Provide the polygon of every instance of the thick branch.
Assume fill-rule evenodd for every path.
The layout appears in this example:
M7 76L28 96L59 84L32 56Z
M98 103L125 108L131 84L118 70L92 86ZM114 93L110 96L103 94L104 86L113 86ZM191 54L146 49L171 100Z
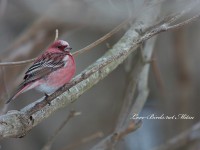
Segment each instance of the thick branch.
M92 65L86 69L82 75L82 73L75 77L75 78L72 82L73 84L69 91L66 90L66 88L62 88L51 96L51 106L45 104L43 99L40 99L27 106L19 111L11 111L4 115L0 116L0 138L11 137L20 137L24 135L35 126L37 125L46 118L50 116L54 112L59 109L66 106L70 103L75 101L82 94L96 84L102 79L104 78L110 73L129 56L129 54L133 52L138 46L146 40L159 33L162 31L168 31L165 29L174 29L162 24L150 29L150 31L146 31L141 37L136 30L139 30L145 31L149 26L144 26L134 24L116 44L103 56L99 59ZM75 82L74 81L78 80L78 83ZM36 110L37 111L31 111ZM85 74L86 71L86 76Z
M107 150L114 149L114 146L123 138L128 134L135 131L136 130L141 126L142 122L141 120L132 120L130 119L133 113L137 113L138 114L142 109L146 101L148 94L148 74L150 65L148 61L151 59L151 55L152 55L156 38L151 39L145 43L145 48L141 51L145 52L136 59L137 63L134 68L131 74L132 79L129 82L125 97L124 102L126 108L122 109L121 112L120 117L117 123L117 125L114 132L102 140L94 146L91 150ZM138 94L134 103L130 102L133 101L135 93L136 87L137 84L137 88ZM141 62L141 57L142 59L145 62Z

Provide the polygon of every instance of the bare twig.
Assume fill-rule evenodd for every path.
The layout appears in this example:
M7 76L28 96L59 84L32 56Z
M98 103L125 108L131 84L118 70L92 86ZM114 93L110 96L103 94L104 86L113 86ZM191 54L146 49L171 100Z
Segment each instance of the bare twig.
M77 51L72 54L73 56L77 56L81 54L90 50L100 44L104 41L106 40L122 29L124 26L128 24L129 19L127 19L111 31L99 39L87 46ZM35 61L36 58L31 59L22 61L12 62L2 62L1 61L0 66L9 66L20 65L30 63L34 61ZM59 31L57 30L56 29L56 34L55 41L58 37L57 32Z
M119 115L118 120L116 124L115 130L116 132L122 128L127 119L127 116L129 119L129 116L128 116L133 105L134 97L136 89L136 86L138 81L138 77L141 71L142 67L141 61L139 56L138 58L139 53L138 53L131 59L135 59L137 61L134 65L130 66L132 67L132 71L130 71L129 76L128 74L127 81L128 81L125 93L123 100L123 104ZM138 50L137 52L139 52Z
M168 141L164 144L153 149L154 150L175 150L184 146L193 141L198 140L200 139L200 122L197 123L187 130L181 133L177 136L176 136Z
M157 63L158 63L156 59L155 53L153 54L152 63L152 71L154 75L158 88L158 91L159 89L161 94L164 98L165 96L165 91L166 93L165 88L165 86L161 73Z
M55 31L55 40L54 41L58 40L59 32L57 28Z
M91 49L100 44L112 36L118 32L126 25L127 25L130 20L131 19L127 19L111 31L96 41L82 49L80 49L80 50L73 53L74 56L76 56L86 52L87 51L91 50Z
M107 150L113 149L114 147L121 138L119 138L113 135L117 135L120 133L124 136L118 136L120 137L124 137L131 132L132 132L139 128L139 127L133 130L129 130L129 127L138 122L140 122L139 123L141 127L142 121L140 120L130 120L131 116L135 113L140 113L147 99L148 93L148 74L150 65L149 63L149 59L151 59L151 55L152 55L156 38L153 38L148 41L147 41L143 50L145 55L140 56L143 58L138 57L137 63L132 73L131 74L132 79L129 83L124 100L124 109L122 108L115 130L112 136L108 136L111 138L106 138L97 144L93 149L97 149L102 150L106 149ZM136 85L138 85L137 88L138 94L134 103L133 104L133 100L136 88ZM128 130L129 132L124 132ZM143 61L145 62L141 62L141 60Z
M118 142L119 141L130 133L134 132L136 130L141 127L142 123L142 122L141 120L133 121L134 120L130 121L130 122L126 128L118 132L116 132L112 135L111 139L113 142L114 143ZM112 145L111 147L113 147Z
M136 26L131 27L121 39L103 56L92 65L86 69L80 74L74 78L74 80L69 85L73 85L70 89L66 91L68 86L66 85L52 95L50 97L48 100L51 101L51 106L42 104L46 103L44 99L40 99L27 106L19 111L11 111L4 115L0 116L0 138L11 137L20 137L24 135L35 126L49 116L58 109L63 107L74 101L82 94L105 77L110 73L120 64L142 43L153 36L161 32L170 30L175 29L168 26L162 24L159 26L157 26L147 31L141 36L134 30L137 28L148 28L148 24L146 27ZM77 85L74 81L78 81ZM146 29L140 29L143 31ZM32 111L36 109L38 111Z
M145 46L143 50L143 54L142 56L143 64L142 69L139 75L137 86L138 95L137 96L133 106L132 107L128 116L130 117L128 119L134 114L139 114L143 107L146 102L148 95L149 92L148 87L148 77L150 65L149 61L150 63L152 56L152 54L154 49L156 38L157 37L153 37L145 43ZM126 120L127 123L129 120Z
M130 117L134 114L139 114L143 107L146 102L149 93L148 84L148 77L150 65L151 57L153 52L156 39L157 38L153 37L145 43L145 46L144 51L142 56L143 58L144 64L140 73L137 86L138 95L137 96L133 106L130 112L129 117Z
M119 131L109 135L93 147L92 148L91 150L110 150L112 149L114 144L115 144L123 138L128 134L135 131L136 130L141 127L142 123L142 121L141 120L135 121L132 120L128 125L126 128L122 129Z
M67 31L74 29L81 25L85 24L89 22L88 20L95 15L97 15L95 13L91 13L91 9L93 8L89 7L89 3L87 6L84 1L78 1L68 0L67 2L64 0L60 0L60 2L52 2L49 6L44 14L33 22L30 27L25 30L20 35L15 41L11 43L7 49L2 52L0 58L3 62L8 61L22 60L25 59L36 56L40 53L41 53L41 49L43 49L51 42L54 37L54 32L56 28L58 28L60 33L60 35L66 32ZM14 88L18 83L16 79L17 72L23 72L24 68L24 66L19 66L16 68L12 69L8 68L9 71L13 72L7 75L7 84L10 85L10 84L15 85L15 86L10 87L11 92ZM51 14L55 15L62 14L63 14L62 19L59 19L52 16L51 15ZM1 71L0 73L0 77L2 77ZM2 91L2 87L0 87L0 91ZM72 19L71 14L74 14ZM35 60L30 60L30 62L34 61ZM52 13L52 10L56 12ZM84 14L82 10L86 10L84 12ZM50 11L51 13L48 12Z
M3 66L1 70L2 71L3 79L2 77L3 81L3 84L4 90L6 94L6 95L8 99L9 95L8 89L6 83L6 79L5 70Z
M186 25L198 19L200 15L200 14L196 15L189 19L177 24L168 26L170 25L169 24L174 22L176 20L184 14L182 13L180 13L180 14L168 20L169 22L162 24L162 27L159 22L158 26L159 27L155 29L159 31L150 30L150 32L143 38L148 39L148 36L153 36L150 34L158 34L158 33L170 30L174 30L181 27ZM111 31L96 41L80 50L73 53L74 56L76 56L85 52L92 49L93 48L109 38L114 34L116 33L124 27L128 22L128 20L125 21ZM34 57L33 59L21 61L13 62L4 62L0 63L0 66L19 65L33 62L35 59ZM57 35L56 35L55 39L57 39ZM56 34L57 34L57 30L56 29Z
M102 132L97 132L91 135L81 139L82 140L79 140L74 143L67 146L61 149L64 150L71 150L76 149L82 145L92 141L93 140L98 139L96 138L100 138L104 135L103 134Z
M1 104L4 105L0 107L2 107L0 111L0 115L5 114L8 108L8 105L5 105L4 101L3 100L3 99L7 99L9 96L9 94L6 82L6 78L5 73L4 66L0 66L0 70L2 73L2 82L4 83L2 83L5 94L3 97L0 97L1 99Z
M182 22L168 27L167 30L174 30L178 28L180 28L187 25L188 24L197 20L200 16L200 14L198 14L190 18L189 19Z
M189 19L175 25L169 25L168 23L164 23L161 25L159 24L157 28L153 28L153 29L148 32L150 33L144 34L146 35L142 37L145 39L141 39L137 41L139 43L150 38L151 37L156 34L160 34L158 33L170 30L174 30L195 21L196 20L200 17L200 14L198 14ZM105 35L96 41L89 45L78 51L73 53L74 56L84 53L84 52L89 50L93 48L107 39L117 32L126 24L127 24L127 20L121 24L114 29L110 32ZM0 66L19 65L33 62L35 59L34 57L33 59L21 61L13 62L2 62L1 61ZM178 17L172 17L172 20L168 20L171 22L169 23L174 22L174 20Z
M0 66L10 66L23 65L23 64L26 65L27 63L31 63L35 61L37 59L35 58L31 59L22 61L10 62L4 62L0 63Z
M50 150L54 141L58 135L65 126L69 121L71 119L76 116L80 115L82 113L74 111L70 111L69 115L67 117L59 127L49 139L48 139L47 143L43 146L42 150Z
M187 20L183 21L180 23L173 25L171 25L167 22L160 24L160 23L156 26L150 29L148 33L148 31L136 42L139 43L148 39L153 36L162 32L168 31L170 30L174 30L178 28L180 28L184 26L197 20L200 16L200 14L196 15L193 17ZM175 20L175 18L178 19L177 17L173 17L173 23Z
M114 148L118 142L128 134L136 130L141 126L142 122L141 120L130 120L132 114L135 112L139 113L141 110L143 106L146 101L148 93L147 90L148 73L149 67L149 63L148 63L151 58L151 54L152 54L155 42L155 38L153 38L146 42L144 47L140 46L138 53L134 58L135 59L135 63L134 67L132 66L133 70L131 71L130 76L129 82L127 87L124 99L124 103L120 113L116 127L113 133L109 135L94 146L91 150L109 150L114 149ZM139 94L135 102L134 104L133 102L134 98L136 89L136 86L138 89ZM153 18L156 20L157 18L158 17ZM158 16L159 12L159 10L157 14ZM134 127L132 128L130 130L130 127ZM155 16L155 13L152 14ZM138 84L138 88L136 85ZM153 13L148 13L151 14ZM138 126L136 125L139 124Z

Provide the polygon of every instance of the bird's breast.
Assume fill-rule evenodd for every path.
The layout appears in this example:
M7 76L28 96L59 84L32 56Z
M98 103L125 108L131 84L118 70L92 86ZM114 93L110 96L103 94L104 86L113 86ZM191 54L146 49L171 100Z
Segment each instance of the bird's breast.
M73 56L69 56L67 55L63 60L63 62L65 58L66 61L65 66L51 73L44 79L42 80L43 84L42 84L37 88L41 91L48 93L53 92L59 88L60 87L67 83L71 80L74 75L76 70L76 65Z

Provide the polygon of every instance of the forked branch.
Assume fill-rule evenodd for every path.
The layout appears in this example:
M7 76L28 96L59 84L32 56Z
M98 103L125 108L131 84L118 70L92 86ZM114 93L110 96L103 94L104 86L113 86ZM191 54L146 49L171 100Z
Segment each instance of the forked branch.
M148 39L159 33L170 30L175 29L186 24L184 22L178 25L172 26L166 22L162 22L161 24L158 24L150 29L147 28L151 25L143 26L139 26L133 25L125 34L109 51L81 73L74 78L70 84L65 86L61 88L49 97L48 99L51 103L51 105L46 104L44 98L42 98L20 110L21 111L11 111L4 115L0 116L0 138L13 137L19 137L23 136L30 130L35 126L48 117L54 112L61 108L66 106L70 103L73 102L81 95L104 78L110 73L126 59L131 53L137 49L140 44L144 42ZM197 19L200 16L198 15L189 20L190 21L186 20L187 24ZM145 32L141 35L137 32L138 29ZM174 21L178 19L177 17ZM71 88L68 90L66 89Z

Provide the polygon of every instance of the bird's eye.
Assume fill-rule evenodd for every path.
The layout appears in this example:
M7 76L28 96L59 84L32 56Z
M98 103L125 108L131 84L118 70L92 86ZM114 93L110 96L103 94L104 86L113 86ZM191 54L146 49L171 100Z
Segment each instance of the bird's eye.
M59 49L61 49L63 47L60 45L56 47Z

